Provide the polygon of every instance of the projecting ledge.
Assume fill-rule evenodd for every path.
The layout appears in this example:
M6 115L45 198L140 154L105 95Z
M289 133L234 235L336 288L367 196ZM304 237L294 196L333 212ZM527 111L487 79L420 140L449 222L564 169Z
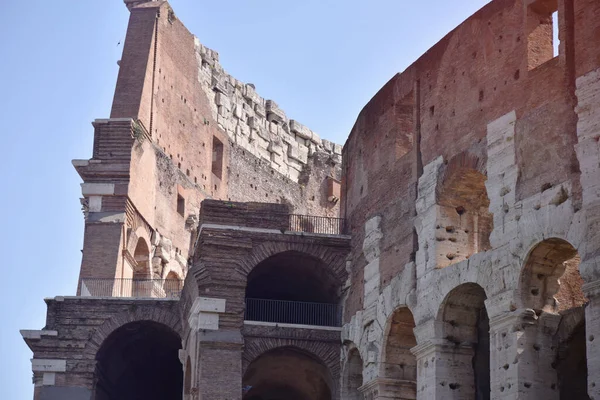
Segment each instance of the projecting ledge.
M286 323L279 323L256 321L247 321L247 320L243 322L245 325L260 326L276 327L285 328L289 328L306 329L315 330L336 331L341 332L342 328L340 327L321 326L315 325L292 324Z

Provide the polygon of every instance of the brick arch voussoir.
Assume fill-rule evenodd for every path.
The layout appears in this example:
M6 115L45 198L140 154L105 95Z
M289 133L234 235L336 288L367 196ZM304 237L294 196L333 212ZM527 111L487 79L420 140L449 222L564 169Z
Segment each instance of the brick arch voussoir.
M334 382L339 375L340 370L339 361L339 352L336 352L337 346L333 346L317 341L308 341L290 338L259 338L259 339L246 342L244 351L242 357L242 369L244 375L251 363L270 351L280 348L290 347L302 350L310 354L325 365L329 371Z
M121 312L111 317L95 329L86 345L83 353L92 358L95 358L98 351L106 339L114 332L118 329L127 324L136 322L149 321L159 323L168 327L182 337L182 326L178 310L162 309L154 307L150 310L145 307L139 307L134 310Z
M314 257L322 261L330 270L341 284L347 279L347 272L345 266L345 257L337 254L325 246L310 243L294 242L277 242L276 243L268 242L263 243L253 249L250 254L238 263L238 269L247 277L256 266L270 257L282 253L289 251L297 251Z

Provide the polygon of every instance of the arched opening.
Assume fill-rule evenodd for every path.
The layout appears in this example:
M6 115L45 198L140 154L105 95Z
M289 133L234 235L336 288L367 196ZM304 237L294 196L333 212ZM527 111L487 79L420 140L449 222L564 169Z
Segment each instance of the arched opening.
M182 397L183 377L182 366L177 354L181 346L181 341L179 335L168 327L162 324L150 321L141 321L129 323L119 328L108 336L97 353L95 400L151 400L178 399Z
M441 268L467 259L473 254L491 249L489 238L493 228L493 216L489 211L490 202L485 185L487 179L485 175L474 169L454 164L448 165L438 196L438 202L439 206L436 231L438 262L437 266Z
M588 374L586 352L585 322L581 322L575 329L569 338L559 345L559 349L556 363L556 367L560 397L561 400L569 400L573 399L588 400L590 399L587 392L587 378Z
M135 264L133 267L133 278L131 290L133 297L153 297L153 283L151 279L152 277L149 263L150 255L150 251L147 243L144 238L139 238L134 253Z
M408 308L404 307L395 311L392 316L388 328L387 340L384 345L381 376L387 379L395 380L397 391L395 398L402 399L416 399L417 362L415 356L411 353L411 349L417 345L416 339L413 331L415 324L413 316L411 312Z
M314 356L299 349L291 347L282 347L267 352L259 357L250 364L243 378L244 395L242 400L331 400L333 380L327 367Z
M537 362L551 372L555 372L561 399L589 399L587 392L587 369L585 319L583 307L587 301L582 290L583 280L579 272L580 257L576 249L568 242L559 238L549 238L539 243L529 252L520 279L520 291L522 307L534 310L537 315L544 313L560 315L561 324L573 324L568 336L564 334L552 337L542 326L532 327L531 336L535 335L538 345L536 359L541 360L540 354L544 353L545 360ZM576 326L572 321L576 314L580 322Z
M363 384L363 362L358 350L359 349L353 348L348 353L343 375L342 388L342 398L345 400L362 400L363 396L359 389Z
M580 258L576 249L567 241L557 238L550 238L539 243L529 253L525 266L521 275L520 290L523 307L532 309L537 313L546 312L555 313L585 304L586 300L582 290L583 281L579 273Z
M297 251L289 251L272 256L258 264L248 276L246 292L246 320L282 323L328 326L339 326L341 321L338 304L340 284L330 272L328 266L318 259Z
M466 283L455 288L448 294L442 306L443 335L446 340L454 344L456 367L460 366L462 373L459 382L455 385L461 396L484 400L490 399L490 357L489 320L485 306L486 294L482 287L474 283Z
M165 297L170 298L179 298L179 297L183 288L183 282L179 276L175 271L170 271L167 275L163 283L163 288L165 295Z

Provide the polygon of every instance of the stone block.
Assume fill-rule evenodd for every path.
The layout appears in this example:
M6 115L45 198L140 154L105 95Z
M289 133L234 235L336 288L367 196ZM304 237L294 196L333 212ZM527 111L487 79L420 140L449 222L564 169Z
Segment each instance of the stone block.
M298 182L300 174L300 171L297 170L293 168L289 168L288 171L287 175L289 179L295 182Z
M276 154L280 156L284 154L283 147L278 141L271 141L268 147L268 151L272 153Z
M293 145L293 144L288 146L288 157L292 159L296 160L304 164L306 164L308 160L308 150L309 149L304 146L298 145Z
M212 77L212 88L219 93L228 94L229 92L229 85L230 85L226 77L227 76L221 75L221 76L213 74Z
M271 122L272 121L277 121L282 123L287 121L287 118L283 110L279 108L277 104L272 100L266 100L265 107L267 115L267 120Z
M155 255L156 257L160 257L163 261L168 262L171 260L172 244L171 240L168 239L164 237L161 237L160 243L158 247L157 247L155 251Z
M322 145L321 140L321 139L318 134L317 134L314 132L312 132L311 141L314 145L319 147Z
M312 137L313 133L310 129L305 126L294 120L290 120L290 131L295 134L301 138L310 140Z
M266 112L265 107L261 104L255 104L254 106L254 110L255 114L259 117L264 118L266 117Z
M255 88L250 84L246 84L244 87L244 91L243 96L250 101L255 104L259 104L262 105L263 103L263 99L256 92Z
M221 106L225 108L227 110L231 110L231 102L229 97L221 92L217 92L215 96L215 102L217 106Z
M233 106L233 116L238 119L243 120L245 115L242 104L240 103L235 103Z

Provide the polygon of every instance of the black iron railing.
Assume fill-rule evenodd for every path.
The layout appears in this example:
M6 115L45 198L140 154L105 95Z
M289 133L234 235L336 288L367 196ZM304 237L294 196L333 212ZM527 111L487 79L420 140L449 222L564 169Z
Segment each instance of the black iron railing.
M313 233L339 235L347 234L347 229L346 220L342 218L338 218L306 215L290 214L289 217L289 230L291 231Z
M305 302L246 298L245 320L250 321L296 324L307 325L337 327L341 327L341 310L339 306L334 304Z
M121 297L144 298L179 298L183 287L183 281L176 279L113 279L91 278L84 278L81 283L80 296L107 297Z

